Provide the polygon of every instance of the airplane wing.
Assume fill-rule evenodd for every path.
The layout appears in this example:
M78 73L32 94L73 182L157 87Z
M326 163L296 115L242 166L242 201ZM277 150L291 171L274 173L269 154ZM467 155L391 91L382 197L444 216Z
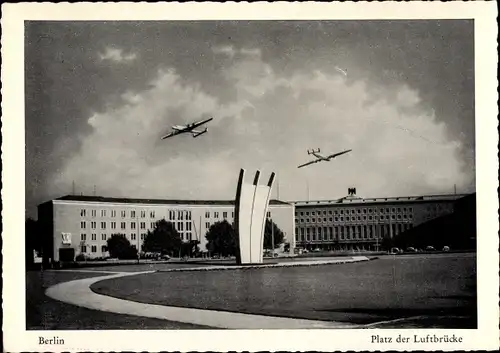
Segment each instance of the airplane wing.
M161 138L163 140L178 134L178 132L176 131L172 131L174 132L171 132Z
M342 155L351 151L353 150L351 148L350 150L346 150L338 153L333 154L327 157L327 159L335 158L336 157Z
M300 168L316 163L321 161L323 160L318 159L316 160L314 160L298 166L298 168Z
M198 122L196 122L188 126L188 128L190 131L196 128L213 120L213 118L209 118Z

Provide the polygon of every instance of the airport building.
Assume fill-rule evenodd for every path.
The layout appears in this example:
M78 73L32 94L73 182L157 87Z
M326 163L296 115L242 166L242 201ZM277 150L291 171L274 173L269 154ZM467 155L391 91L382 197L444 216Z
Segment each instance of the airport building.
M297 247L309 250L319 249L324 250L379 250L384 237L393 237L425 222L454 212L455 202L467 195L461 194L399 197L375 198L363 198L357 197L355 188L349 188L348 196L336 200L316 201L302 201L294 202L295 208L295 238Z
M117 198L67 195L38 205L38 219L43 235L48 241L47 248L52 249L43 256L57 262L66 257L73 258L81 254L88 258L105 257L107 253L107 240L113 234L124 234L133 246L140 249L148 231L153 229L155 222L162 219L172 222L185 243L193 239L200 241L200 250L206 250L206 240L205 235L211 225L218 221L226 220L232 224L234 217L234 201L171 200ZM461 194L374 198L361 198L356 196L356 189L350 187L348 196L333 200L285 202L271 199L268 215L285 234L285 243L289 244L291 252L294 248L313 250L380 250L384 237L392 238L414 227L440 217L455 213L456 201L468 195Z
M81 254L89 258L103 257L107 255L107 240L114 234L124 234L133 246L140 249L148 231L153 229L156 221L163 219L172 222L184 242L195 240L200 241L200 250L206 250L206 240L205 235L211 225L219 221L226 220L232 224L234 216L234 201L169 200L146 199L113 198L94 196L83 196L68 195L38 205L38 219L43 234L48 240L47 248L52 250L43 256L57 262L65 258L71 259ZM272 219L283 232L285 236L285 241L294 249L294 204L271 199L267 216Z

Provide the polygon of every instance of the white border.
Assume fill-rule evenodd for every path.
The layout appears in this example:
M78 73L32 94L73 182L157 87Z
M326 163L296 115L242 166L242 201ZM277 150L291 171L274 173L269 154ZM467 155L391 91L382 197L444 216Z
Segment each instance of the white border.
M162 3L151 4L137 3L75 4L27 3L2 5L2 125L2 135L3 269L4 342L6 351L143 351L147 350L192 351L264 350L315 351L354 350L444 350L499 349L499 320L498 293L499 285L497 172L498 168L497 149L497 45L496 2L412 2L330 3ZM21 176L25 174L24 157L24 20L112 20L277 19L475 19L476 141L478 252L478 294L479 330L337 330L221 331L217 330L199 331L142 331L138 330L120 331L43 331L43 337L58 336L65 339L64 346L38 346L39 331L25 331L25 303L24 240L23 236L25 191ZM428 333L461 335L465 340L462 344L424 344L416 346L404 344L370 344L370 336L376 334L395 337L399 334Z

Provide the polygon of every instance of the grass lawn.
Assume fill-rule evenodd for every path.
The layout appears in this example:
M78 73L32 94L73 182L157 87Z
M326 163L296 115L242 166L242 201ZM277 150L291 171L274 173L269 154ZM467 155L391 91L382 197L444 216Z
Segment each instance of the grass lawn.
M42 273L38 271L29 271L26 275L26 330L85 330L150 329L201 329L205 327L156 319L132 316L92 310L68 304L47 297L44 292L48 287L58 283L103 275L102 273L86 273L66 272L46 271Z
M96 292L116 297L145 303L289 317L351 322L362 324L419 316L426 316L417 323L412 323L410 327L476 328L476 254L426 254L428 255L387 256L368 262L338 265L329 265L309 267L248 269L243 270L197 272L157 273L107 280L95 283L91 288Z

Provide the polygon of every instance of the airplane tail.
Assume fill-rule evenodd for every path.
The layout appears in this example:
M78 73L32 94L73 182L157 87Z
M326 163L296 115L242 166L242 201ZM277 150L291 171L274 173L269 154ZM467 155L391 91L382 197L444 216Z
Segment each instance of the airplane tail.
M315 149L307 150L308 155L310 155L316 153L320 153L320 148L318 148L317 151L313 150Z
M195 133L192 134L193 138L195 138L201 135L206 133L208 130L206 127L203 131Z

